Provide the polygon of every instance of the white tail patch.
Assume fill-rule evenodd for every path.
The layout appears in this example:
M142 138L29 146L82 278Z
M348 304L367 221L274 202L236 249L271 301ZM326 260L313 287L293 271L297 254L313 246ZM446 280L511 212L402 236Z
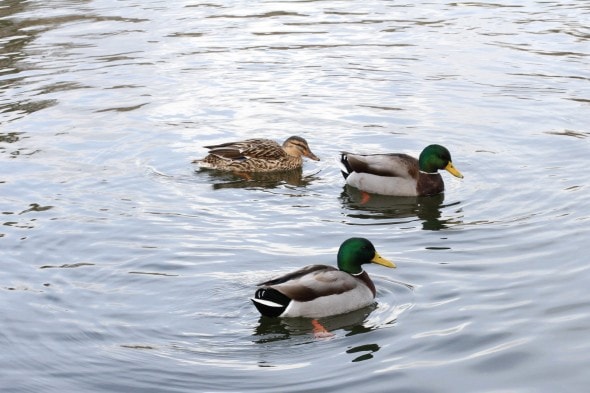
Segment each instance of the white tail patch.
M284 306L280 304L270 301L262 299L252 298L251 299L252 301L270 307L283 308Z
M337 163L341 171L347 174L351 173L349 171L349 170L342 161L342 158L338 160ZM343 157L346 155L342 154L341 157Z

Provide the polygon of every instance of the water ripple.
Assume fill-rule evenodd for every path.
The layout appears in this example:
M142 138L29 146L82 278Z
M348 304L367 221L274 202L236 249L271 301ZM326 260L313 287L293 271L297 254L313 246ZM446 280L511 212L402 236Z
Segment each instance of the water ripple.
M0 383L16 391L239 391L504 391L585 391L587 383L589 307L581 299L590 270L581 250L588 236L587 160L588 124L588 7L583 1L513 2L480 1L420 3L305 1L264 2L255 7L245 2L62 2L56 4L8 0L0 10L0 109L1 117L0 238L3 254L0 289L4 298ZM309 320L271 320L260 317L249 301L257 281L311 263L334 264L338 245L349 236L365 236L399 265L395 271L373 274L378 289L375 306L321 321L335 334L331 340L316 340ZM418 154L429 143L445 144L465 176L461 181L445 177L446 194L433 198L377 198L363 204L356 190L346 187L335 163L340 150ZM205 153L204 145L256 136L282 140L291 133L304 136L323 161L305 163L301 172L249 178L196 170L190 162Z

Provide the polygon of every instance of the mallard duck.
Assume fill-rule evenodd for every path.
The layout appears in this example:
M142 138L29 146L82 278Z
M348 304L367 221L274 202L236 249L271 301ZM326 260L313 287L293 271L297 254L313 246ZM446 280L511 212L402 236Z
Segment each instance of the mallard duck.
M298 136L291 136L281 145L270 139L252 139L209 146L204 146L209 150L209 154L202 159L192 161L204 168L238 172L265 172L291 170L302 167L302 155L316 161L320 160L310 149L306 140Z
M374 263L392 268L396 267L394 263L380 256L370 241L364 238L349 238L340 245L337 257L338 268L326 265L310 265L277 278L258 284L259 288L251 300L262 315L272 317L302 317L317 318L349 312L365 307L373 303L376 293L376 288L369 276L363 269L362 265L368 263Z
M366 155L343 152L341 156L341 170L347 184L369 193L396 196L429 196L444 192L444 182L437 170L444 169L458 178L464 177L453 165L449 151L441 145L434 144L426 147L421 153L418 159L406 154L393 153L389 154L372 154Z

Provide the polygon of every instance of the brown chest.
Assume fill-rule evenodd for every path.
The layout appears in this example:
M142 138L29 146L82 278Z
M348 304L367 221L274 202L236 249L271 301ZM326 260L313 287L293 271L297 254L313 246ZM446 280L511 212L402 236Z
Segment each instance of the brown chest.
M420 173L418 177L417 188L417 194L420 196L428 196L440 194L444 191L444 185L442 177L439 173L431 174Z

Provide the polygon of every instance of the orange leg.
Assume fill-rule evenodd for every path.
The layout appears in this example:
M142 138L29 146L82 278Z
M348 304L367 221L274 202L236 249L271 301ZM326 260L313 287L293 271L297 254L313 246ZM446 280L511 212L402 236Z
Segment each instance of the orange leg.
M314 338L319 339L325 339L334 337L335 335L327 330L320 322L315 319L314 318L311 322L313 327L313 332Z
M361 191L361 199L360 204L366 204L370 199L370 194L364 191Z
M251 175L246 172L240 172L234 171L234 174L248 181L251 181L252 179Z

